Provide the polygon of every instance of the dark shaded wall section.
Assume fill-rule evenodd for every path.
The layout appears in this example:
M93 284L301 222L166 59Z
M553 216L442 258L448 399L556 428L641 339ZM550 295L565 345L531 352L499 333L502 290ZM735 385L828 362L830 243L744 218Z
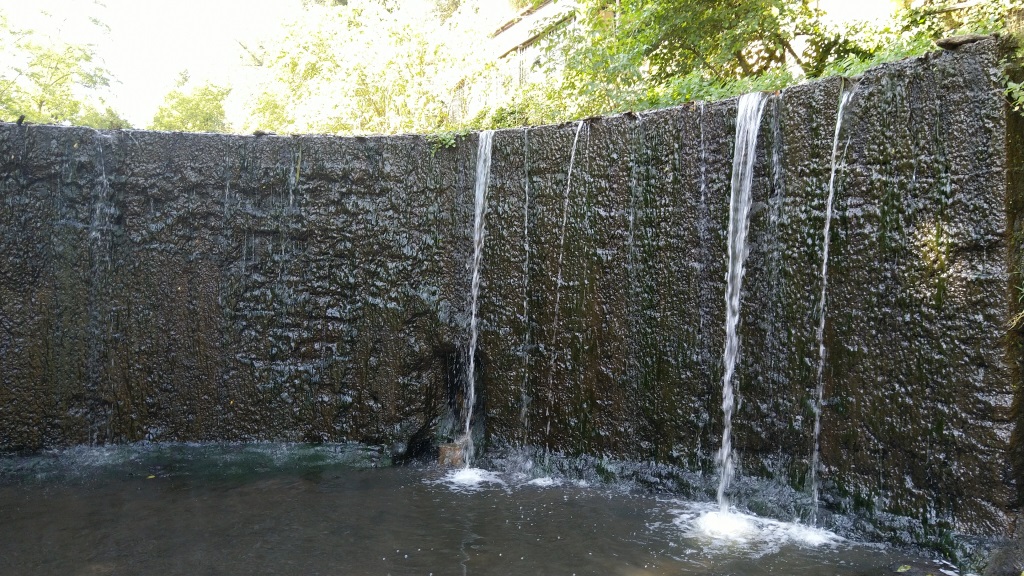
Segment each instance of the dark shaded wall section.
M447 382L459 372L469 238L465 222L472 218L470 147L433 152L424 138L251 138L135 132L100 133L81 129L6 125L0 135L3 159L2 250L0 270L0 378L0 444L8 450L76 443L224 439L355 440L404 443L433 437L447 406Z
M463 414L477 137L460 138L453 148L419 136L357 138L194 135L1 125L0 141L0 450L18 450L79 443L179 440L356 440L390 445L408 456L453 438ZM820 476L825 504L832 509L909 516L923 525L982 535L1005 530L1021 473L1013 408L1020 379L1020 334L1005 325L1020 308L1021 228L1020 124L1007 110L1000 88L999 47L988 41L874 69L856 79L832 79L769 94L759 134L741 328L742 341L734 438L742 475L775 478L807 491L813 444L824 222L839 101L844 91L853 91L839 131L827 294ZM537 445L554 451L656 460L711 474L720 441L726 251L736 100L502 132L494 136L482 274L475 427L488 445Z

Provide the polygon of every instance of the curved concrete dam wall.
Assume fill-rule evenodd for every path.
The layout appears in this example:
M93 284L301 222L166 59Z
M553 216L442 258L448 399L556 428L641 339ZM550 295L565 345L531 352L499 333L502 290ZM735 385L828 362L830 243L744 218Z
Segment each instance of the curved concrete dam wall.
M445 139L419 136L349 138L180 134L4 124L0 137L0 450L16 451L83 443L230 440L363 441L412 456L460 434L468 360L478 135ZM872 69L858 79L829 79L766 95L757 138L741 304L732 437L740 476L772 477L808 491L820 404L820 489L824 506L906 516L969 534L1000 534L1008 527L1021 476L1015 405L1020 387L1020 333L1005 327L1020 305L1024 198L1021 192L1019 123L1003 101L997 45L989 41ZM481 258L475 369L477 446L524 445L559 451L665 463L713 475L723 427L722 402L730 200L738 104L736 99L560 125L499 131L493 135ZM824 225L831 218L827 274L823 274Z

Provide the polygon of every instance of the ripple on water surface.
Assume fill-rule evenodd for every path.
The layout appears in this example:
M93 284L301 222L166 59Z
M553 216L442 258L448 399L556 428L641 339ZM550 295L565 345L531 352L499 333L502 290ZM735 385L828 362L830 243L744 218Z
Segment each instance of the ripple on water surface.
M344 447L202 445L83 450L28 459L0 459L0 574L288 574L497 575L516 574L639 575L850 576L893 573L888 566L907 560L906 553L858 544L814 528L736 513L723 514L713 505L668 500L613 484L583 484L579 478L529 466L506 472L477 468L441 470L431 467L373 467L381 462L376 454Z

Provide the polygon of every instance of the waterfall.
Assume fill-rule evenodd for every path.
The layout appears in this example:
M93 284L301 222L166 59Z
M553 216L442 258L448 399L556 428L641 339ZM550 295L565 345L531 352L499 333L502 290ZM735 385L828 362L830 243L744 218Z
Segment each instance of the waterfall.
M752 199L751 190L758 132L766 100L761 92L741 96L738 103L731 184L727 284L726 297L726 341L724 354L723 403L724 425L722 443L718 456L718 463L721 473L717 496L719 507L723 512L729 510L725 494L733 477L734 467L731 440L731 421L735 403L733 380L736 364L739 354L739 336L737 332L740 318L740 301L745 260L748 250L746 243Z
M767 385L767 395L775 397L775 384L787 380L780 366L788 348L787 331L780 317L785 315L786 281L783 272L783 255L785 248L780 231L785 215L785 179L783 163L783 134L781 120L784 92L769 99L772 107L770 116L771 160L770 168L771 190L767 202L766 246L764 263L767 302L771 303L763 311L764 324L766 328L761 346L768 353L761 356L766 360L762 372Z
M819 464L821 417L823 400L824 368L826 357L826 348L824 342L824 335L826 315L826 299L830 236L835 179L839 157L838 152L840 132L845 108L853 93L852 90L844 90L838 108L831 157L831 167L825 211L825 221L823 233L820 298L817 308L819 315L819 322L816 333L819 355L816 383L816 394L814 406L815 419L813 433L814 440L810 472L813 504L812 523L816 521L818 507L819 493L817 470Z
M529 239L530 199L529 162L529 128L523 128L524 172L524 194L523 223L524 227L523 238L524 257L523 270L523 319L525 327L522 352L523 360L523 379L521 391L520 420L521 429L523 433L523 445L526 446L529 427L528 416L528 407L531 400L529 393L530 346L532 331L529 313L529 296L530 244Z
M560 316L560 289L563 283L562 274L564 255L565 236L568 222L573 165L581 131L584 125L584 121L578 121L570 154L561 228L554 309L554 318L552 334L552 339L557 340ZM553 385L554 372L557 359L557 350L552 350L548 382L548 390L549 396ZM550 432L550 407L546 407L545 442Z
M470 336L466 377L467 392L465 408L464 451L464 462L468 466L473 455L473 445L471 431L472 416L475 404L475 360L478 336L478 299L481 275L480 271L485 233L486 196L490 172L493 130L486 130L479 134L474 193L475 197L473 253L472 262L470 319Z

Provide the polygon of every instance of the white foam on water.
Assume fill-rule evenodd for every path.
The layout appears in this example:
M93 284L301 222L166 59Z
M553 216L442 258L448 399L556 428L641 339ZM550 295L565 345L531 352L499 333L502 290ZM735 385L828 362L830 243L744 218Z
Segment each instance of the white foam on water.
M693 523L693 527L698 533L712 538L744 542L757 533L757 526L744 515L716 510L700 515Z
M844 541L841 537L829 531L794 522L786 522L760 517L731 510L723 512L715 504L685 504L683 508L670 511L675 515L673 523L686 538L700 541L702 548L734 548L755 557L775 552L785 545L808 547L833 546Z
M539 477L541 478L536 478L526 483L529 485L546 488L551 487L555 487L560 485L563 483L561 481L550 477Z
M444 484L451 489L456 491L471 492L481 490L490 485L504 486L506 484L497 473L482 469L476 468L462 468L450 471L438 481Z

